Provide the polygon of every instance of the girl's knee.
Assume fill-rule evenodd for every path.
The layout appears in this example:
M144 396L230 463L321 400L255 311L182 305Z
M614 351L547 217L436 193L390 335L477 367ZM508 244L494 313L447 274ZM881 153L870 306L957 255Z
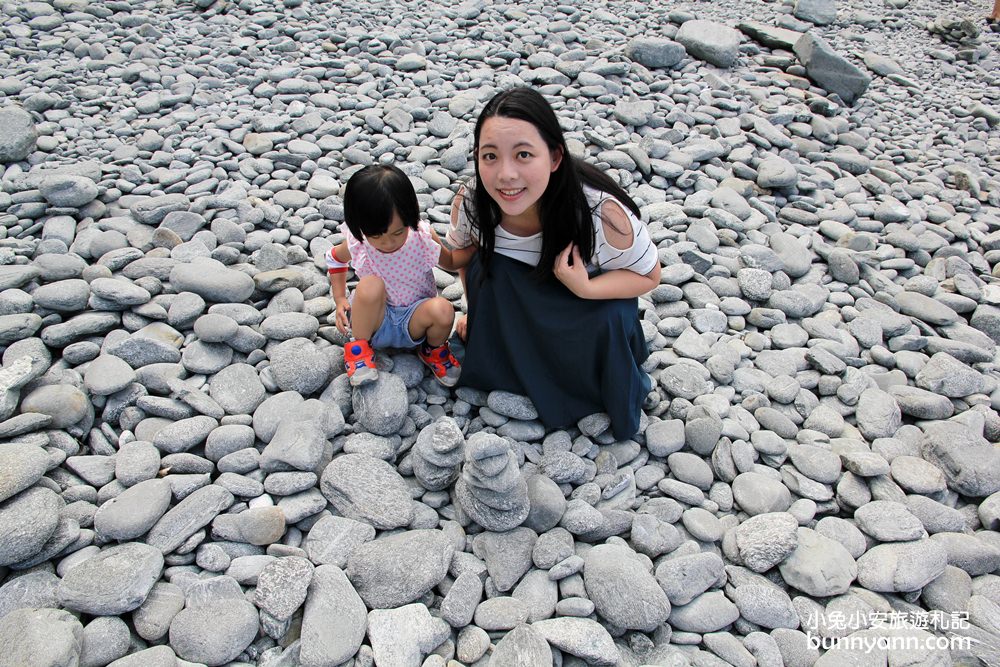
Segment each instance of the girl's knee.
M385 284L382 279L377 276L365 276L360 279L358 284L355 289L354 301L361 300L370 303L384 301L386 294Z
M450 301L442 297L434 297L427 302L431 318L434 323L451 325L455 317L455 310Z

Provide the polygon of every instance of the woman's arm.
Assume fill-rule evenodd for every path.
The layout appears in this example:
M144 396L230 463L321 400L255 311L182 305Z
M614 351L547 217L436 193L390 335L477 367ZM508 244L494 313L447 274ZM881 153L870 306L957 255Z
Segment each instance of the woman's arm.
M456 271L465 267L469 263L477 248L473 244L465 248L461 248L453 249L446 246L439 237L435 231L431 229L431 237L440 247L440 253L438 261L438 265L443 269L447 271Z
M582 298L595 299L634 298L650 291L660 284L661 265L657 258L654 268L644 275L624 268L610 270L593 278L589 276L578 249L575 245L571 244L558 255L553 270L556 277L568 287L573 293ZM624 251L629 250L636 241L631 222L617 201L608 200L601 208L601 222L606 240L614 248Z
M644 275L625 269L615 269L591 278L576 246L571 244L558 255L553 271L557 278L579 297L587 299L609 299L638 297L652 290L660 284L661 265L658 259L652 271Z

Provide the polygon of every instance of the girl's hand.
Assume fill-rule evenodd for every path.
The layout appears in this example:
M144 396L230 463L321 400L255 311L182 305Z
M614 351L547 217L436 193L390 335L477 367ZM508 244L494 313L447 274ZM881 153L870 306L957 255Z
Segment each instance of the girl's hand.
M586 298L590 282L590 278L578 249L575 244L571 244L558 254L552 271L560 282L561 282L576 295L582 298Z
M336 298L336 325L338 329L342 334L347 335L349 324L349 320L348 316L350 309L350 305L349 300L345 297Z

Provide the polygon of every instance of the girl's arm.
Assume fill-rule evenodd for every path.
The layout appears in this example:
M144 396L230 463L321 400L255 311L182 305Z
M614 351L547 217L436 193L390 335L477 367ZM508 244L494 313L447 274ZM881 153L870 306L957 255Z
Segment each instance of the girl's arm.
M349 323L348 314L350 307L347 296L346 279L347 265L351 258L346 239L331 251L334 262L328 261L328 276L331 288L331 293L336 305L336 325L339 330L346 335Z
M640 274L624 268L611 270L593 278L589 276L578 248L572 243L558 255L553 270L556 277L568 287L573 293L582 298L595 299L633 298L645 294L660 284L661 266L658 258L654 267L647 274ZM620 250L628 250L635 241L631 222L618 203L606 202L601 209L601 217L606 239L614 247Z

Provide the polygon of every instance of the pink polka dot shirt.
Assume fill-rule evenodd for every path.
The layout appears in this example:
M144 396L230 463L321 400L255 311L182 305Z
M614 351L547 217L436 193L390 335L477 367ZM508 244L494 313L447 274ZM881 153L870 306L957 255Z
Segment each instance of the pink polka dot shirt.
M421 299L436 296L437 290L432 270L439 258L440 248L431 235L429 225L425 222L419 222L417 230L409 229L405 243L396 251L389 253L380 252L365 240L359 242L351 233L346 224L342 224L340 230L346 238L351 256L350 264L359 279L365 276L374 275L382 279L386 287L388 304L396 307L407 306ZM328 266L332 266L332 248L326 256Z

